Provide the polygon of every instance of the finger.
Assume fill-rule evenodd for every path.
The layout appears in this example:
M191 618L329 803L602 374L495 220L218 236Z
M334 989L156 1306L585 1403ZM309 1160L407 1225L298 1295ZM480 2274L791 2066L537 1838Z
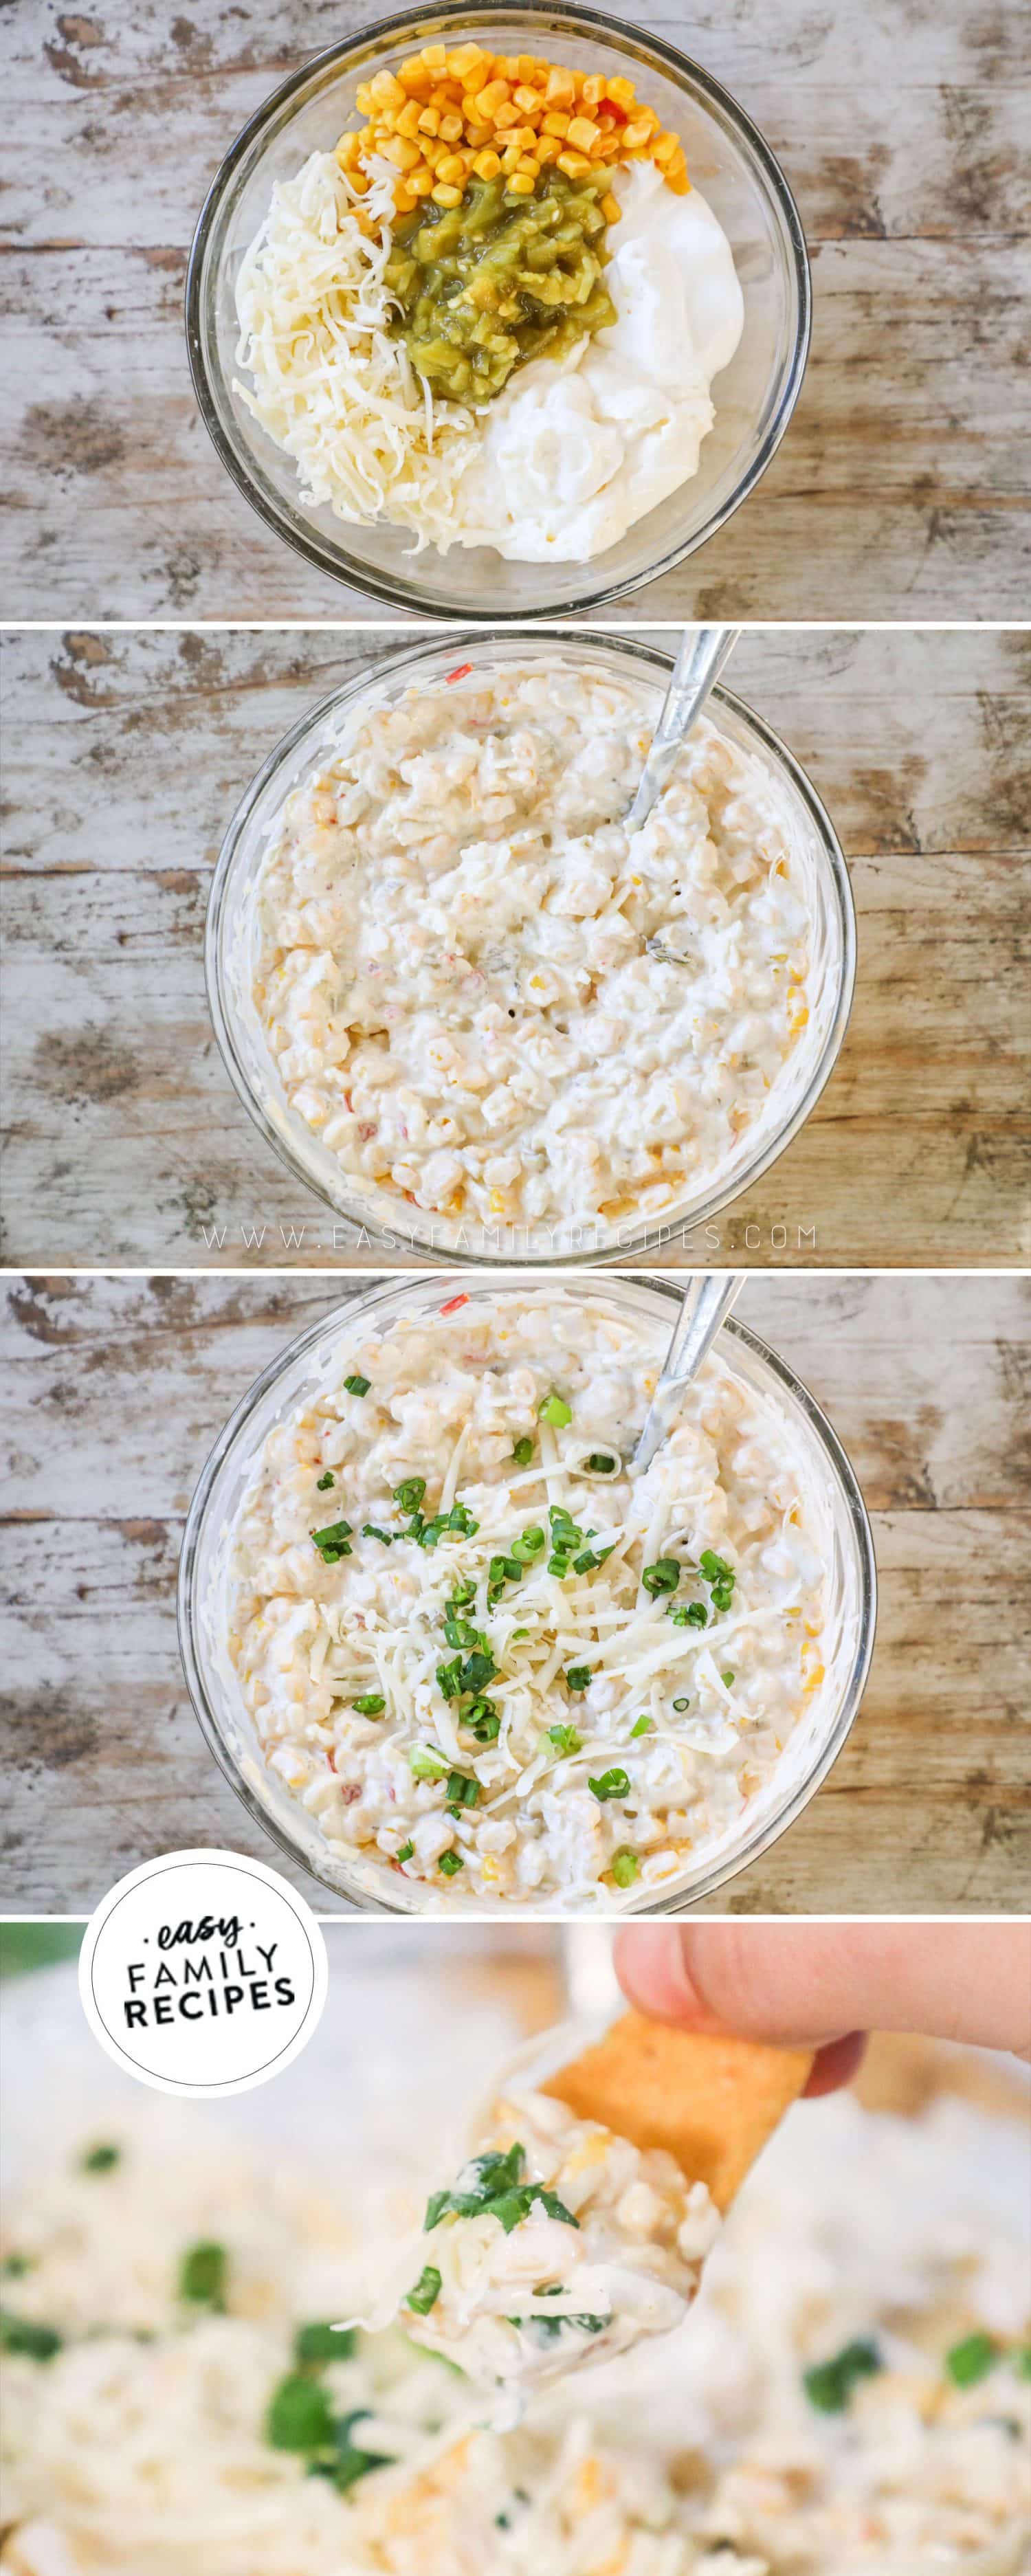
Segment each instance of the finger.
M627 1928L617 1939L615 1967L627 1994L642 2010L700 2029L723 2029L783 2043L827 2043L863 2027L913 2031L1031 2054L1031 1929L1025 1923L917 1923L641 1925Z

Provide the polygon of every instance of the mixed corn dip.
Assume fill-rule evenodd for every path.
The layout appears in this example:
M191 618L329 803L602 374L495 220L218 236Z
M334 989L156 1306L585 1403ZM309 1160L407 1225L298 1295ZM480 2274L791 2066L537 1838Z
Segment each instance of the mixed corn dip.
M668 2333L681 2323L699 2284L701 2265L716 2239L720 2219L704 2183L687 2181L672 2156L659 2148L644 2152L600 2123L576 2118L562 2103L538 2091L507 2092L477 2125L476 2150L452 2184L430 2195L424 2221L426 2262L402 2305L414 2341L458 2364L474 2382L526 2391L583 2365L612 2359L651 2335Z
M701 443L712 423L711 380L732 358L743 328L743 302L729 245L707 202L692 190L682 144L625 76L579 70L548 59L433 43L357 88L357 124L273 190L268 215L243 261L237 291L241 398L300 473L302 500L353 522L387 521L438 547L487 545L516 561L589 560L697 471Z
M944 2576L1019 2576L1028 2563L1031 2354L1028 2347L1027 2146L1023 2127L946 2100L912 2120L866 2113L844 2097L794 2109L741 2194L711 2253L685 2330L608 2364L532 2386L515 2429L495 2430L496 2402L402 2327L372 2334L335 2323L354 2311L359 2238L392 2247L370 2160L264 2146L253 2154L199 2126L141 2140L123 2120L87 2129L55 2165L52 2135L8 2212L3 2243L0 2562L10 2576L360 2576ZM414 2074L396 2122L414 2162L422 2099ZM589 2332L572 2323L555 2340L581 2348ZM425 2237L428 2258L447 2224Z
M816 978L811 864L773 772L703 719L694 727L646 824L631 836L624 827L654 726L658 687L581 668L558 653L541 664L492 667L486 656L354 716L273 821L248 901L251 1001L290 1111L394 1224L412 1206L504 1247L524 1230L557 1243L578 1226L617 1229L654 1220L715 1184L790 1111L811 1052L810 1009Z
M314 1822L332 1855L418 1882L441 1906L476 1898L606 1909L672 1888L690 1864L740 1830L752 1800L773 1775L799 1719L831 1685L824 1666L826 1505L812 1457L775 1401L753 1392L715 1355L683 1395L668 1438L643 1474L629 1464L669 1336L666 1325L626 1315L605 1297L454 1294L435 1311L343 1331L314 1367L310 1394L267 1435L228 1535L225 1606L230 1654L267 1770Z

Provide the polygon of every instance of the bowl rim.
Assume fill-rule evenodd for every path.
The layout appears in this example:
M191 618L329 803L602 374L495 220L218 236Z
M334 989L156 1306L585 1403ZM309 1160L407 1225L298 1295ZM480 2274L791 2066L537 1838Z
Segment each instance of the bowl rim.
M230 479L264 523L316 570L374 600L433 619L459 618L466 624L494 623L495 607L440 596L428 603L424 591L394 573L382 573L351 557L271 499L248 468L216 402L205 357L205 286L210 242L227 188L253 143L299 89L329 65L358 57L410 32L442 30L455 23L489 23L492 16L536 21L537 12L521 0L507 10L486 0L439 0L432 9L414 7L374 21L345 43L327 46L298 65L252 112L223 157L204 197L189 253L184 292L184 320L190 374L201 419ZM811 343L813 292L808 248L797 202L778 161L762 132L731 91L692 57L649 32L640 35L631 23L571 0L560 0L540 16L549 30L566 20L589 35L594 29L628 44L631 58L652 61L697 87L707 108L745 140L780 220L797 306L794 342L768 428L743 476L700 531L670 547L654 565L614 580L600 581L576 601L577 614L586 614L633 594L672 571L718 533L754 489L783 439L801 392ZM518 612L550 619L568 613L557 606Z
M649 1221L632 1221L615 1244L556 1253L440 1250L416 1240L400 1246L409 1262L482 1271L502 1267L552 1271L602 1267L646 1257L662 1247L678 1224L693 1235L762 1178L801 1131L832 1075L845 1037L854 998L858 958L856 911L846 857L826 808L798 760L771 725L735 692L718 682L709 703L726 708L784 772L810 820L829 872L841 943L841 970L833 1014L812 1076L786 1125L771 1135L761 1153L729 1182L716 1184L689 1218L671 1207ZM314 733L335 709L375 685L381 675L393 676L461 647L461 636L443 639L434 631L388 652L302 713L273 747L240 798L226 826L209 888L204 935L204 971L208 1007L221 1059L239 1101L284 1168L334 1214L371 1236L370 1223L343 1200L330 1197L268 1114L252 1088L237 1045L223 977L222 926L233 875L251 816L265 791L307 733ZM505 623L474 633L479 653L527 647L592 652L649 668L665 682L675 655L637 631L615 634L549 626ZM389 1220L384 1213L379 1242L385 1254L394 1251Z
M715 1861L689 1892L613 1909L611 1917L543 1906L461 1905L451 1917L444 1903L432 1910L393 1905L372 1894L363 1900L338 1886L308 1859L279 1820L272 1817L246 1779L222 1733L207 1685L201 1655L196 1579L199 1550L214 1484L257 1408L286 1372L324 1337L419 1286L446 1284L436 1272L379 1276L300 1330L264 1367L227 1418L205 1458L189 1506L179 1555L176 1596L177 1641L187 1689L205 1745L255 1824L344 1911L400 1919L464 1919L502 1922L548 1920L619 1920L633 1916L688 1914L760 1857L787 1832L818 1791L850 1735L862 1703L874 1650L878 1607L877 1563L869 1514L855 1470L828 1416L790 1364L756 1330L731 1314L719 1331L744 1344L799 1406L841 1491L859 1562L859 1619L850 1671L831 1727L784 1806L759 1823L738 1851ZM626 1287L644 1286L675 1305L687 1292L681 1281L654 1274L626 1274ZM524 1293L531 1284L522 1273L507 1277L500 1269L493 1279L477 1280L476 1289ZM587 1294L618 1288L618 1280L599 1282L589 1273L583 1283ZM547 1272L536 1282L543 1295L551 1284Z

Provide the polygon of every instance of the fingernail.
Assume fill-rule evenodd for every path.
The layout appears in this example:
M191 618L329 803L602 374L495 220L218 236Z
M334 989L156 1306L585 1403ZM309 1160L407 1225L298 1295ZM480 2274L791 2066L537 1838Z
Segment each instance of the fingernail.
M674 1926L652 1925L629 1927L617 1937L615 1963L620 1982L631 2001L643 2011L659 2017L695 2023L702 2017L702 2008L687 1969L683 1936Z

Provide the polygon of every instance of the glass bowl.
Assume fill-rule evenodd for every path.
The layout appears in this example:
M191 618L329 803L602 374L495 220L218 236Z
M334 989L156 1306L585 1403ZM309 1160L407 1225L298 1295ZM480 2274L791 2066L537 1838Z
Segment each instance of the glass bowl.
M179 1637L187 1684L209 1749L255 1821L339 1901L363 1912L482 1917L512 1921L564 1914L559 1899L489 1907L451 1882L440 1892L405 1877L380 1858L332 1853L314 1821L265 1764L228 1649L232 1528L269 1432L305 1399L344 1333L384 1331L398 1318L433 1316L455 1288L437 1275L373 1284L296 1337L259 1377L222 1431L201 1474L188 1517L179 1568ZM876 1573L870 1528L858 1483L834 1431L794 1372L751 1330L731 1318L718 1336L721 1354L751 1391L786 1415L812 1473L812 1500L827 1570L828 1610L823 1679L773 1775L729 1832L705 1848L670 1888L617 1898L605 1889L590 1913L678 1913L707 1897L767 1849L806 1805L838 1755L859 1707L874 1644ZM617 1276L589 1286L590 1296L654 1327L659 1347L664 1349L684 1292L675 1281ZM506 1295L544 1302L555 1293L547 1279L500 1273L462 1287L473 1300ZM564 1280L562 1294L576 1297L577 1282Z
M799 214L778 163L751 120L716 80L672 47L619 21L584 8L495 9L448 0L430 11L408 10L322 52L289 77L257 110L227 153L202 209L191 253L186 290L187 342L200 411L224 465L259 514L315 568L397 608L474 620L599 608L672 569L722 526L760 477L783 435L801 387L809 343L812 289ZM633 77L642 97L683 140L691 174L730 239L744 297L746 321L738 351L716 381L714 424L703 444L698 472L592 563L543 565L509 563L490 548L413 551L411 532L385 524L356 527L301 501L295 466L254 420L234 386L237 364L236 284L243 256L266 214L274 182L295 176L313 149L332 149L354 113L357 87L432 37L462 34L501 52L550 50L574 68Z
M734 1151L687 1195L650 1219L526 1226L477 1224L414 1208L400 1193L350 1174L290 1106L251 996L255 880L285 800L301 779L322 766L344 732L377 706L398 701L414 682L441 680L471 652L477 669L556 663L643 686L655 719L672 665L672 655L637 639L510 628L483 636L410 646L392 654L312 708L277 745L240 803L225 835L209 896L205 952L209 1007L223 1059L239 1097L265 1138L296 1177L381 1250L475 1264L593 1264L653 1252L672 1241L698 1228L763 1175L792 1139L816 1103L837 1058L851 1007L856 961L855 918L847 867L833 827L816 793L788 750L761 718L723 687L714 689L708 707L721 732L770 779L790 818L807 873L813 912L814 998L808 1022L771 1094L770 1112L744 1133Z

